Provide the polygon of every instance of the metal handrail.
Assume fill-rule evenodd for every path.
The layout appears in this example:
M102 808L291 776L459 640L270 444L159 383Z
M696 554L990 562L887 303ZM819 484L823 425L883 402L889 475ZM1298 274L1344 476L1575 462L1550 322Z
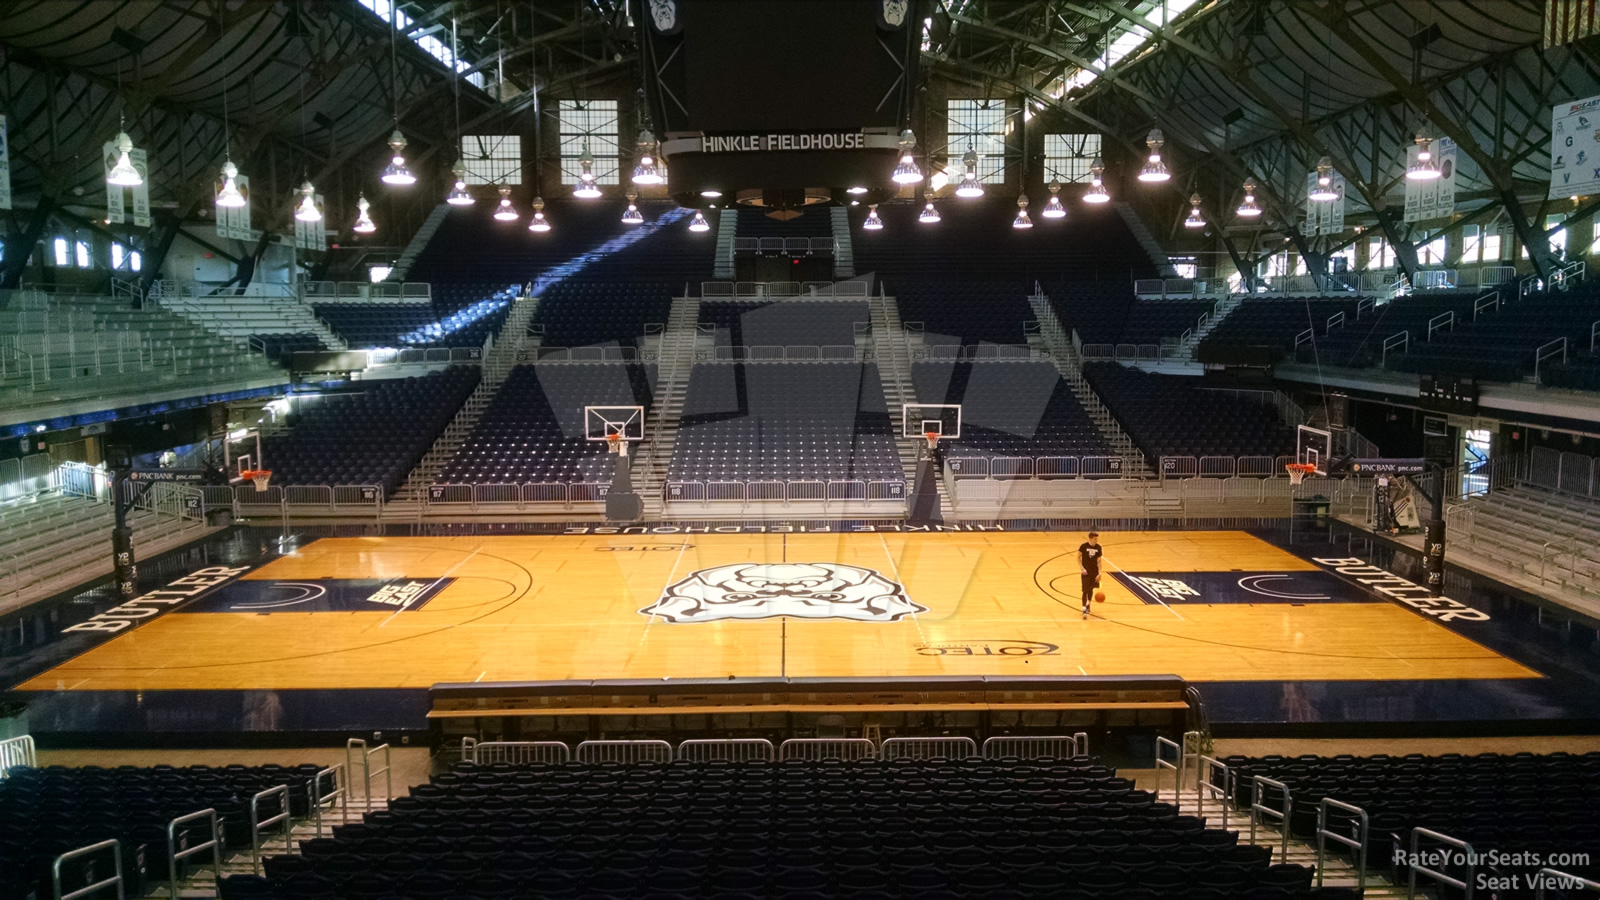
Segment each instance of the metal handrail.
M681 741L676 749L674 759L696 761L718 760L737 761L757 760L774 761L777 757L776 749L769 740L758 738L738 739L693 739Z
M514 764L535 761L546 761L546 756L557 762L567 762L571 756L570 748L560 741L504 742L479 742L471 738L463 738L462 760L474 765L492 762L505 762Z
M935 737L894 737L883 740L879 748L879 756L883 759L925 759L935 757L945 757L953 759L966 759L978 757L977 745L971 738L959 736Z
M0 780L6 779L8 770L14 767L27 767L32 768L37 766L37 755L33 738L28 735L17 736L0 742Z
M323 808L325 803L330 804L337 799L341 813L341 819L348 819L348 796L349 792L348 771L344 762L317 771L312 780L310 800L315 821L316 836L321 838L323 827ZM335 788L324 796L322 786L325 775Z
M1417 895L1417 877L1420 873L1442 884L1464 890L1463 900L1473 900L1476 853L1469 843L1422 827L1414 827L1411 834L1408 867L1408 900L1413 900ZM1422 836L1430 838L1462 851L1462 861L1466 868L1466 878L1457 879L1440 870L1431 869L1421 863L1419 853L1419 840Z
M222 837L218 815L214 808L208 808L170 820L167 830L169 897L178 898L178 862L208 849L212 851L212 868L216 889L221 895L221 853ZM205 818L209 820L210 837L206 842L178 851L177 829L181 824Z
M1221 829L1227 830L1236 776L1229 766L1210 756L1197 754L1195 794L1196 798L1196 815L1204 815L1204 804L1207 794L1219 802L1221 809ZM1220 769L1222 780L1220 787L1211 777Z
M63 853L55 859L52 865L52 883L54 900L72 900L89 895L114 884L118 900L125 900L124 884L119 839L109 839L100 842ZM114 873L112 877L101 880L64 895L61 888L61 868L63 863L69 859L87 855L111 847L114 863Z
M1587 890L1600 893L1600 882L1592 881L1551 868L1546 867L1540 869L1530 880L1535 888L1535 900L1545 900L1548 888L1557 888L1564 891L1579 890Z
M670 744L662 740L591 740L580 742L574 755L579 763L614 762L637 762L643 760L667 762L673 759L673 750Z
M1174 782L1173 797L1175 806L1181 810L1181 793L1183 780L1185 748L1181 745L1166 738L1157 736L1155 740L1155 763L1156 767L1155 792L1157 802L1161 798L1163 770L1173 771ZM1163 747L1171 748L1175 756L1174 762L1168 762L1163 755Z
M289 853L293 851L290 799L287 785L279 785L264 790L252 796L249 807L249 818L251 842L251 857L254 874L261 875L260 857L262 849L266 846L261 839L262 830L283 822L284 853ZM270 796L281 796L282 811L266 820L260 819L260 800Z
M393 795L390 748L387 743L368 749L365 740L360 738L352 738L347 741L347 751L346 769L353 774L355 766L352 760L352 752L358 749L362 752L360 763L363 774L362 783L366 811L372 811L371 781L379 775L384 775L386 779L385 801ZM371 766L371 757L380 752L384 753L383 766L374 772Z
M1069 735L1035 736L1024 735L1020 736L995 736L985 739L981 748L981 756L986 759L997 759L1013 756L1026 760L1045 758L1075 758L1081 755L1077 738ZM1067 751L1064 757L1057 751L1063 748ZM1020 752L1011 752L1009 748L1020 748Z
M871 740L863 738L794 738L783 741L779 748L779 759L820 759L835 758L827 755L815 756L807 751L815 747L825 754L837 749L836 757L848 761L857 759L877 757L877 748Z
M1357 869L1357 894L1363 894L1365 886L1369 828L1369 815L1361 808L1325 797L1318 805L1316 841L1316 851L1317 887L1323 886L1324 872L1325 840L1331 839L1352 849ZM1337 809L1358 815L1357 836L1353 839L1327 829L1328 813L1329 809Z
M1289 787L1282 782L1262 776L1252 776L1253 790L1250 810L1251 817L1250 843L1255 844L1258 825L1262 816L1271 816L1281 821L1281 843L1280 858L1287 858L1289 834L1289 824L1292 811L1292 799ZM1280 810L1263 804L1265 787L1276 787L1282 794L1283 805Z

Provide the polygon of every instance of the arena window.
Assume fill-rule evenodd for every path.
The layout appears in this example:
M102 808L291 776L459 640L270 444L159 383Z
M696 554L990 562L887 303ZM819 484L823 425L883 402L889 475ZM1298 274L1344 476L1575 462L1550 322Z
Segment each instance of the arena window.
M53 261L56 266L68 266L72 265L70 250L68 242L66 238L57 236L53 242Z
M1102 147L1102 135L1093 133L1085 134L1046 134L1044 145L1044 162L1046 177L1064 183L1089 183L1091 176L1089 168L1094 158L1100 155Z
M594 156L593 170L597 183L604 185L619 185L619 146L618 103L614 100L560 100L558 108L562 184L576 184L580 171L579 158L583 152L586 140L590 153Z
M1009 129L1008 118L1018 113L1018 109L1007 107L1004 99L948 100L947 154L954 164L970 144L980 154L978 172L980 182L988 184L1003 183L1005 179L1005 138Z
M522 183L521 137L517 135L463 135L461 139L461 159L466 169L466 180L469 185L484 184L497 184L517 185Z

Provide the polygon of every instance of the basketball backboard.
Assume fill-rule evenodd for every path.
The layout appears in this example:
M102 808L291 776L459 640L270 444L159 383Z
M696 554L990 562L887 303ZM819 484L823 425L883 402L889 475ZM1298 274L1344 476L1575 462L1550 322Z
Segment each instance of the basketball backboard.
M1316 475L1327 475L1327 466L1333 462L1333 444L1331 431L1300 424L1297 429L1296 462L1316 466Z
M644 437L644 406L584 406L585 438L590 441L606 441L611 435L620 434L623 440L632 441L641 441Z
M961 437L961 418L962 406L958 404L904 404L902 408L902 433L904 437L920 438L929 433L936 433L946 440Z

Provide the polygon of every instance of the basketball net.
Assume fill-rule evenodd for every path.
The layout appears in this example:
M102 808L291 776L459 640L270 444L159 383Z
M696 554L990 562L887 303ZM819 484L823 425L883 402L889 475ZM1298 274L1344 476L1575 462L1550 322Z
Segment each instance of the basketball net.
M1286 467L1290 480L1291 484L1296 486L1301 484L1304 478L1315 471L1315 465L1306 463L1287 463Z
M936 449L937 443L941 435L937 432L930 431L924 433L924 437L927 442L927 454L931 459Z
M247 470L240 473L242 477L249 479L253 482L257 492L263 492L267 490L269 486L272 474L272 470Z
M627 456L627 443L620 432L613 432L606 435L606 439L608 443L608 447L611 453L623 456Z

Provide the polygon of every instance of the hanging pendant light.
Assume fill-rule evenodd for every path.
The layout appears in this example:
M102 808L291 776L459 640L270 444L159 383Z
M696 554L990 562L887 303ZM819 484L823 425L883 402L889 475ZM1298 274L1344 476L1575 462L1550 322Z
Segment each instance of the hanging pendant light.
M585 140L582 152L579 158L580 172L577 183L573 192L574 197L582 199L590 199L597 198L602 195L593 172L594 157L590 151L587 140Z
M215 196L215 206L225 208L238 208L246 205L246 200L239 188L237 183L238 171L231 159L226 159L221 169L222 183Z
M385 183L396 186L403 186L415 184L416 178L407 167L402 151L407 146L407 142L397 127L389 138L388 145L392 151L392 157L389 165L385 167L379 179Z
M143 183L143 178L132 164L130 154L134 148L130 136L120 129L113 142L118 154L117 160L107 175L107 183L114 186L125 187L137 187Z
M1308 199L1315 202L1326 202L1334 200L1339 196L1332 186L1332 174L1333 168L1330 157L1322 156L1316 166L1316 184L1307 194Z
M1019 209L1017 214L1012 223L1013 229L1023 229L1032 228L1033 224L1027 212L1027 208L1029 204L1029 200L1026 194L1022 194L1018 196L1017 204Z
M640 185L656 185L663 182L655 158L655 137L648 129L641 131L637 142L638 152L638 162L631 175L632 183Z
M1259 217L1262 212L1255 199L1256 184L1250 177L1243 182L1244 197L1236 211L1237 216L1244 218L1252 218Z
M1092 161L1090 166L1091 178L1091 186L1082 198L1084 202L1094 204L1102 204L1110 201L1110 196L1105 187L1103 181L1104 166L1101 158L1097 155Z
M644 219L636 204L638 193L630 187L625 195L628 202L627 207L621 219L624 224L642 224Z
M862 228L868 230L881 230L884 226L882 221L879 217L877 211L877 204L870 204L868 216L863 223Z
M1045 207L1041 212L1041 217L1054 219L1066 217L1067 212L1058 195L1061 187L1058 181L1053 180L1048 186L1050 194Z
M543 214L544 204L542 197L536 196L532 205L534 211L528 227L529 232L542 233L550 231L552 227Z
M322 220L322 212L317 206L315 199L315 189L311 182L305 180L297 192L302 196L295 210L294 216L297 220L307 222L316 222Z
M899 143L901 154L899 163L893 171L892 180L898 184L912 184L922 181L923 176L913 157L912 150L916 144L914 133L910 129L906 129L900 134Z
M1439 178L1442 174L1433 156L1431 149L1432 139L1424 132L1419 132L1414 139L1418 152L1415 161L1410 164L1406 173L1406 179L1414 181L1427 181Z
M447 197L446 202L455 206L466 206L475 204L475 197L468 191L466 183L466 169L459 161L452 171L454 178L454 187Z
M983 197L984 189L978 178L977 170L979 158L973 146L969 143L969 148L963 156L964 174L962 179L955 191L956 196L966 198Z
M500 198L497 209L493 215L495 219L504 222L518 221L519 216L514 207L510 196L511 190L509 186L501 185L499 189Z
M919 216L918 221L925 224L931 224L941 222L941 216L932 201L928 201L925 205L924 209Z
M1186 228L1195 229L1202 228L1207 224L1200 211L1201 198L1197 191L1190 196L1191 212L1183 223Z
M1170 174L1162 159L1160 150L1164 143L1164 136L1159 128L1153 128L1147 135L1146 143L1150 154L1137 177L1140 181L1151 183L1165 182L1170 178Z
M358 215L353 227L354 232L362 234L369 234L376 231L376 226L370 215L370 203L365 199L364 194L358 194Z
M689 232L702 233L710 230L710 226L708 221L701 210L696 210L688 227Z

